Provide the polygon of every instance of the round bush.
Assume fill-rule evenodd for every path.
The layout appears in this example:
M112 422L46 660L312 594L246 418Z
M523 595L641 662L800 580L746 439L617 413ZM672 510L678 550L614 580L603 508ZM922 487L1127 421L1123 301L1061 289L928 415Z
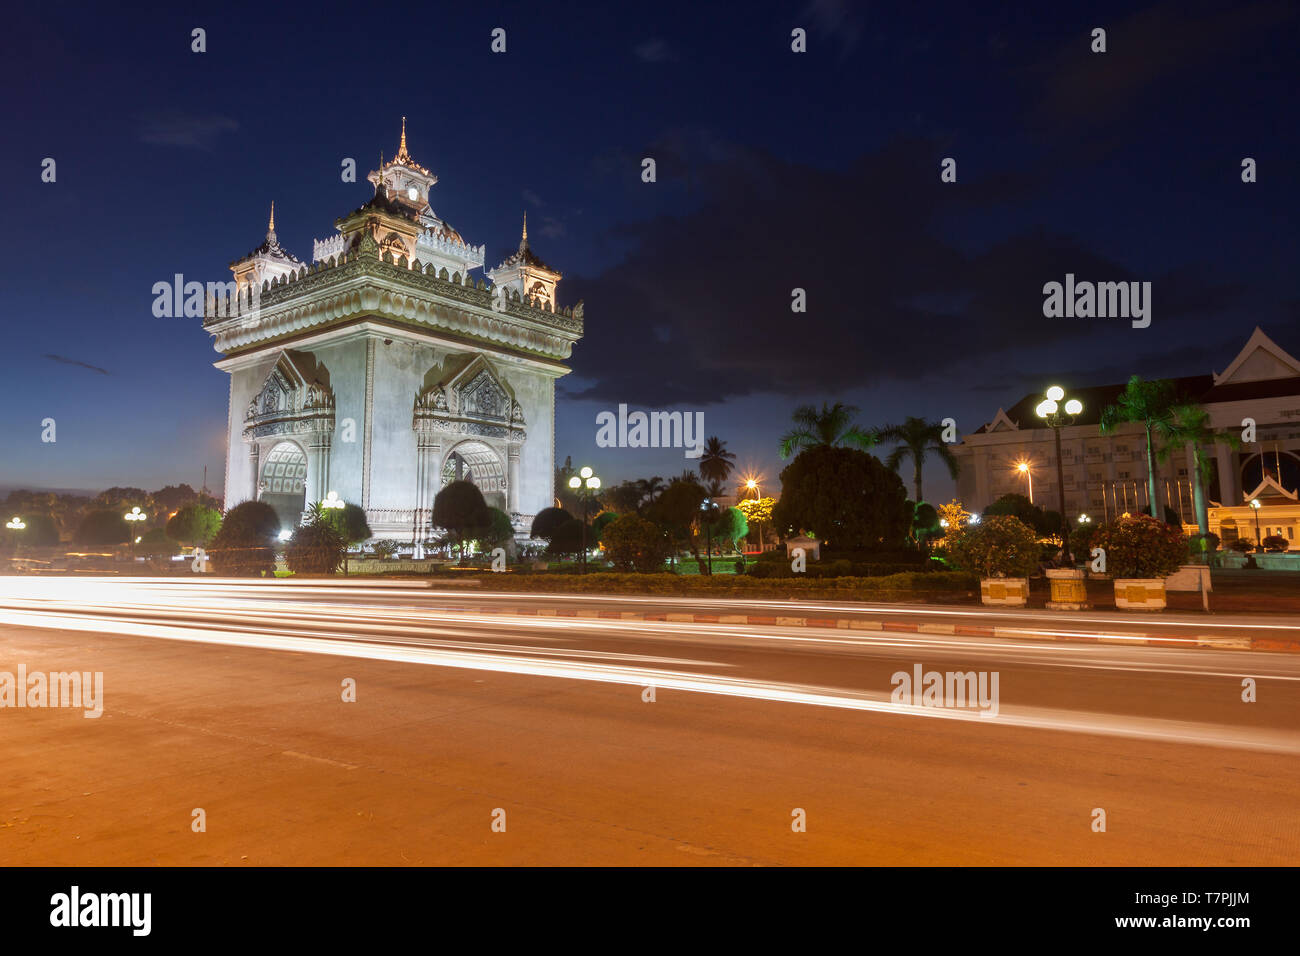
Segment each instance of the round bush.
M1104 549L1106 554L1106 569L1112 578L1152 579L1165 577L1175 571L1188 559L1187 542L1180 528L1174 527L1148 515L1134 515L1100 526L1092 546Z
M208 554L214 569L218 574L245 576L258 576L275 572L275 543L280 530L280 519L272 507L264 502L247 501L233 507L226 514L219 530L212 540Z
M1025 577L1038 568L1040 560L1040 550L1034 530L1018 518L1007 515L991 515L976 525L965 527L952 539L948 549L953 563L959 568L972 572L982 578Z
M342 562L346 543L344 537L332 524L323 521L296 529L285 548L285 562L294 574L333 574Z
M1262 538L1262 545L1266 551L1273 552L1283 552L1288 550L1289 544L1287 539L1280 535L1269 535Z
M604 531L602 539L607 556L617 571L653 572L661 570L669 550L668 542L663 532L653 523L634 514L629 514L609 522Z
M1248 553L1254 551L1256 547L1254 542L1246 538L1239 537L1230 541L1229 548L1239 553Z

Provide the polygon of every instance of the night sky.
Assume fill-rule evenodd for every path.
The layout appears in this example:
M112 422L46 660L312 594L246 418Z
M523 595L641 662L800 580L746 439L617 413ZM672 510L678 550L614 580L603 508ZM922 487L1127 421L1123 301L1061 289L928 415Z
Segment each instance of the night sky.
M223 4L189 12L31 4L5 15L3 183L0 486L91 489L188 483L222 484L228 383L199 319L153 317L151 286L178 273L203 282L229 280L228 264L262 242L272 199L280 243L308 263L313 243L374 192L363 176L395 151L404 114L412 157L438 175L431 205L495 265L515 249L525 209L533 250L562 273L560 304L585 300L586 329L557 398L557 459L592 464L605 480L678 473L691 464L680 451L596 449L595 413L619 406L704 412L707 429L775 487L778 439L795 404L840 399L860 406L862 425L951 416L968 433L1033 389L1222 371L1257 324L1292 353L1300 353L1300 296L1297 292L1298 17L1295 3L1035 4L976 13L963 4L653 4ZM1152 281L1153 321L1143 330L1122 319L1044 319L1042 286L1070 272L1082 279ZM935 463L927 473L928 497L945 501L952 488ZM791 288L807 289L808 313L791 314ZM808 29L808 53L790 52L792 28ZM1108 53L1089 52L1093 27L1106 28ZM1242 157L1258 161L1258 183L1241 183ZM940 182L942 158L956 158L958 183ZM341 183L340 161L356 158L358 183ZM657 159L658 183L641 182L641 159ZM190 52L192 28L207 29L207 53ZM490 53L490 32L507 29L507 53ZM41 419L57 420L57 443L41 443ZM40 182L43 158L57 160L57 182Z

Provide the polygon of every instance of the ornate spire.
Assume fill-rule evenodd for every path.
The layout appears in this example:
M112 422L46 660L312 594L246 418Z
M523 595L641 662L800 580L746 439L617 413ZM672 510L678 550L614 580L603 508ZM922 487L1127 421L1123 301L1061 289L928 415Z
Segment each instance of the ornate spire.
M527 247L528 243L527 224L527 215L525 210L523 217L523 225L521 241L519 249L523 252Z
M268 229L268 238L273 238L275 235L275 222L274 199L271 203L271 208Z
M407 150L405 125L407 117L403 116L402 119L401 138L398 153L396 157L396 161L403 162L409 161L410 157Z
M381 149L379 164L376 175L377 175L375 190L376 197L380 195L384 184L383 174L384 172L384 162L383 153Z

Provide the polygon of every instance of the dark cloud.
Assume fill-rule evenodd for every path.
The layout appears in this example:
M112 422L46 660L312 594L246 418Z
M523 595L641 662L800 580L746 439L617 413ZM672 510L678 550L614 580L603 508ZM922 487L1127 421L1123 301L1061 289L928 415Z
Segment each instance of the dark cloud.
M1152 281L1156 321L1163 325L1214 310L1236 292L1189 268L1167 279L1141 274L1069 236L1038 228L968 253L951 237L966 216L998 217L1024 197L1025 185L1011 177L949 189L938 183L936 146L928 140L900 140L837 171L793 164L764 152L708 147L722 161L692 161L693 152L682 139L656 147L661 182L693 174L698 209L617 227L610 236L635 250L622 263L593 278L569 279L567 293L586 299L589 322L575 362L595 382L578 396L606 401L706 403L757 392L829 394L882 381L904 381L1033 343L1039 347L1091 342L1130 329L1124 319L1056 320L1042 317L1043 285L1073 272L1079 279ZM792 288L807 291L807 313L791 313ZM1168 344L1154 335L1125 343L1131 351Z
M652 63L662 62L670 58L671 54L668 45L662 39L654 38L640 44L634 48L634 55L643 62Z
M106 369L64 356L48 353L46 353L43 357L49 360L86 369L104 375L112 374L106 370Z

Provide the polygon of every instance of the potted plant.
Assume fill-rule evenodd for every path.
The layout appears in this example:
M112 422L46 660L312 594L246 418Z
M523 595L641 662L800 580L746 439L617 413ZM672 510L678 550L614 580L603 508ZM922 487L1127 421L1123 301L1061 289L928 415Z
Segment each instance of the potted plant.
M1166 524L1151 516L1135 515L1121 518L1100 528L1092 545L1105 550L1107 571L1113 576L1116 605L1120 609L1161 610L1166 607L1165 578L1177 570L1188 557L1187 542L1180 529Z
M949 545L953 563L978 575L981 580L981 600L984 605L1021 607L1025 605L1028 594L1028 575L1039 566L1039 548L1035 533L1029 526L1014 516L987 516L981 523L964 528Z

